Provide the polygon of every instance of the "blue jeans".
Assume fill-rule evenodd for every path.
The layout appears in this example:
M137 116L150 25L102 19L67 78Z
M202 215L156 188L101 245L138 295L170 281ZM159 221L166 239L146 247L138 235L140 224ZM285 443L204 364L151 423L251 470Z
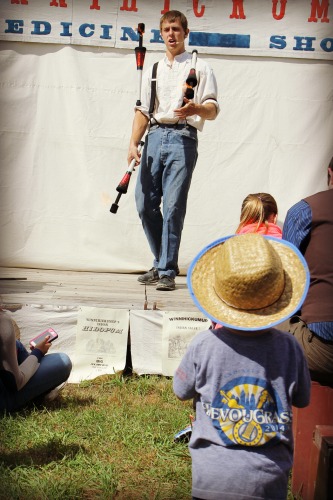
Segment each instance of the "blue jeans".
M43 396L51 390L64 382L68 379L72 369L72 364L70 358L64 353L52 353L46 355L42 358L38 369L23 388L18 391L9 391L4 384L1 385L0 410L14 411L37 399L39 396ZM16 340L16 345L18 362L19 366L29 355L28 352L20 341Z
M178 257L181 238L186 211L187 199L193 173L197 159L197 130L193 127L181 125L170 127L159 125L153 125L146 138L135 192L136 204L140 219L154 258L153 266L157 268L160 275L176 276L178 272ZM160 209L163 198L163 215Z

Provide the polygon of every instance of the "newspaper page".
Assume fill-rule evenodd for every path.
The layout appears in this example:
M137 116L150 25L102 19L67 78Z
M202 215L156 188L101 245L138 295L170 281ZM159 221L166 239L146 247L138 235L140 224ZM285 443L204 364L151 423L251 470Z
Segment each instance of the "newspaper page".
M125 369L129 326L129 311L122 309L116 309L89 307L80 307L78 314L75 355L73 368L70 381L75 382L92 379L104 374L112 374Z
M163 321L162 342L162 373L166 376L173 376L190 342L198 332L199 332L209 329L211 321L205 317L201 312L188 312L170 311L164 313Z
M130 315L130 338L132 362L133 371L139 375L150 374L162 374L162 338L163 312L156 310L131 310Z

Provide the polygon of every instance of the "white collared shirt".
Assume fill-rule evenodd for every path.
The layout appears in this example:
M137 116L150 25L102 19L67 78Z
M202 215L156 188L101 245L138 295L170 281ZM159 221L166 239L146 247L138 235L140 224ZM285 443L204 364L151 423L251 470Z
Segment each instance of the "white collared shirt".
M158 123L170 124L175 123L181 123L174 114L174 110L182 106L184 94L186 89L185 83L190 71L192 56L187 51L175 57L172 64L166 56L159 62L157 72L156 98L153 116ZM213 72L207 63L198 57L196 64L196 73L198 81L198 85L194 88L194 102L200 104L212 102L217 107L217 114L219 111L219 106L217 100L217 83ZM142 81L141 106L134 107L149 117L149 113L151 90L152 66L143 74ZM187 123L202 131L205 120L197 115L187 117Z

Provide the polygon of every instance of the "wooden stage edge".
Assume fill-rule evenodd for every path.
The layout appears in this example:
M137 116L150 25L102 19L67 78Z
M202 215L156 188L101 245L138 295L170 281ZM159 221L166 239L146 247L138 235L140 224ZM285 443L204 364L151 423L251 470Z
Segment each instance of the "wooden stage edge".
M66 305L135 310L156 309L164 311L176 311L193 312L198 311L191 298L186 283L186 276L177 276L176 281L176 291L157 291L155 285L143 286L137 280L139 274L129 274L82 272L62 270L54 270L0 267L0 304L6 306L39 304L44 305Z

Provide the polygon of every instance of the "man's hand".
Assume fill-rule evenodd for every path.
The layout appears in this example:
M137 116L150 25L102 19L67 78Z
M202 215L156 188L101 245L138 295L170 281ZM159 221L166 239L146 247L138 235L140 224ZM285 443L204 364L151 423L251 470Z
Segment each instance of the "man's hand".
M196 114L198 114L198 107L193 101L188 99L185 96L184 99L185 105L180 108L174 110L175 115L180 119L185 119L190 116L192 116Z
M134 158L136 161L136 165L140 164L141 153L138 152L138 146L146 130L149 121L148 117L144 115L141 111L137 110L134 117L132 128L132 133L129 145L127 160L129 165Z
M196 104L191 100L184 97L184 101L186 104L182 107L174 110L175 115L180 119L185 119L193 115L197 115L204 119L211 120L215 119L217 112L216 106L210 102L206 104Z
M140 162L141 157L141 153L138 152L138 146L134 144L131 143L129 147L127 159L128 163L128 166L132 161L134 158L136 161L135 165L138 165Z

